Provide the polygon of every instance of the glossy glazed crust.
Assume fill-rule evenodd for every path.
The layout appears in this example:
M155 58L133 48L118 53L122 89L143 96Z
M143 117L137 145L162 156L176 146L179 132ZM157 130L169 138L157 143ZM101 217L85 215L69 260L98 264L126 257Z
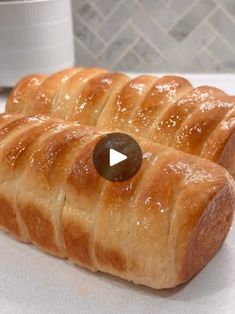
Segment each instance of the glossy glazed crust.
M33 243L46 252L61 257L66 257L76 264L94 271L102 271L154 288L169 288L189 280L205 266L222 245L231 225L235 201L233 181L229 174L221 167L206 160L142 139L138 139L143 152L143 163L137 175L130 180L120 183L109 182L100 177L94 168L92 160L92 152L95 145L106 133L97 131L92 127L68 123L41 115L28 117L6 114L1 114L0 122L0 228L7 231L19 240Z
M220 164L228 169L234 176L235 170L234 159L235 106L235 98L227 95L222 91L216 88L208 86L193 88L186 79L176 76L167 76L159 78L145 75L132 79L123 74L109 72L103 69L93 68L86 69L68 69L55 74L47 78L37 75L24 78L15 88L9 98L6 108L7 112L18 112L26 114L46 114L67 120L96 126L102 129L113 130L120 130L141 136L167 146L171 146L185 152L200 156Z

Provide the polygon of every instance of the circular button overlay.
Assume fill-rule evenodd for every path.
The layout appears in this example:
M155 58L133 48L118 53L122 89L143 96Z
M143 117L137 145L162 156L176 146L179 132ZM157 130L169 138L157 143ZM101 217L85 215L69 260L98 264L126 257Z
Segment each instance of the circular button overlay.
M140 147L136 140L127 134L117 132L119 133L110 133L105 136L97 143L93 152L93 162L96 169L99 174L104 178L110 181L117 182L122 182L127 180L133 177L137 173L141 166L142 160L142 152Z

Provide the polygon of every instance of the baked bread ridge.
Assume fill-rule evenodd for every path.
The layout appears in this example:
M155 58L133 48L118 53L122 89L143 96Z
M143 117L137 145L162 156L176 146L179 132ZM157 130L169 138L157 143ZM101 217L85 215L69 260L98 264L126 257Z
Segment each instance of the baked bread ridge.
M109 182L100 177L94 168L92 160L92 151L97 143L107 132L97 132L95 128L83 125L78 125L41 115L25 117L3 113L0 117L0 228L8 232L20 241L31 242L49 254L69 259L76 264L94 271L103 271L140 284L159 289L172 287L189 280L203 268L220 248L231 226L235 202L234 191L234 182L228 172L220 166L203 159L139 138L139 142L143 152L143 160L141 168L135 177L122 183Z
M37 75L28 76L18 83L7 100L6 111L26 114L48 114L52 116L70 121L76 121L83 124L94 125L106 130L119 130L140 136L154 141L164 145L171 146L185 152L205 158L224 166L235 177L235 172L234 157L235 145L234 141L235 125L235 97L230 96L217 88L209 86L203 86L195 88L184 78L176 76L166 76L158 78L150 75L142 75L132 80L122 73L113 73L101 68L94 68L80 69L72 68L63 70L48 77Z

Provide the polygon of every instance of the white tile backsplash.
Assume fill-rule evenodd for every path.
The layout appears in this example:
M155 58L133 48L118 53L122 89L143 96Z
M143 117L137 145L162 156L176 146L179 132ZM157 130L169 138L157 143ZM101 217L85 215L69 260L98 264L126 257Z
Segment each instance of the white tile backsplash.
M166 72L235 72L235 0L127 0L73 0L74 25L76 56L77 63L88 66L97 65L117 70L153 72L159 71Z

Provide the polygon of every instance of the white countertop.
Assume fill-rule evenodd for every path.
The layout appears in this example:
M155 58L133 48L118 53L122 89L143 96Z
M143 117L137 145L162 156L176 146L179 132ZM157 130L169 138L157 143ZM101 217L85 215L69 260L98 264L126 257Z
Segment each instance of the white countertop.
M78 267L72 266L69 262L52 257L43 253L32 246L19 243L15 241L6 234L0 233L0 313L8 314L75 313L129 313L190 314L235 314L235 232L234 227L220 251L201 273L186 285L169 291L155 291L151 289L134 285L105 274L94 274ZM231 94L235 94L235 75L185 75L196 85L212 85L222 88ZM0 109L2 109L6 98L0 93Z

